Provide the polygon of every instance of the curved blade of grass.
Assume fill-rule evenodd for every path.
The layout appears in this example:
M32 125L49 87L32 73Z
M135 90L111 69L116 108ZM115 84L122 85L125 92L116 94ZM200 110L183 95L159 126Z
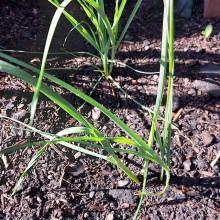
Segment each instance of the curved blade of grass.
M100 146L95 144L93 144L87 141L82 141L85 140L89 140L94 142L97 140L87 139L82 137L74 138L69 138L61 137L58 139L50 140L38 141L15 146L6 148L1 150L0 149L0 154L9 154L15 151L24 149L29 148L35 146L41 146L46 144L49 142L55 144L61 144L59 143L63 141L66 142L74 142L79 143L86 146L91 146L91 147L103 150L104 149ZM149 160L150 158L146 156L147 155L140 152L127 149L114 148L110 148L106 147L105 150L107 150L111 149L116 152L123 153L131 154L142 157ZM107 156L103 156L102 154L95 153L91 151L91 156L95 156L102 159L109 161ZM80 152L87 154L88 154L88 150L87 150L83 148L82 147ZM117 143L120 137L117 137L117 139L112 138L112 142L113 141ZM81 147L76 146L70 149L76 150L75 147L79 148ZM105 139L111 140L111 138L102 138Z
M23 180L25 176L31 167L36 163L39 158L43 153L46 149L46 148L49 144L48 142L44 147L40 149L40 152L39 150L35 156L34 156L28 164L25 170L20 177L14 189L12 195L11 193L11 197L15 194Z
M115 11L114 19L112 27L112 28L115 32L118 28L119 21L121 17L123 11L127 2L127 0L122 0L120 6L118 10L118 0L116 3L116 7L117 7ZM115 39L116 41L116 38Z
M61 138L58 136L65 135L76 133L83 133L92 134L94 130L83 127L73 127L65 129L59 132L55 135L55 134L46 133L39 130L33 127L15 119L11 118L6 116L0 115L0 118L3 118L11 120L16 122L28 128L33 132L35 132L39 134L45 138L48 138L50 143L52 141L56 142L55 139L56 138ZM88 150L68 143L68 146L72 148L71 149L97 157L103 159L107 160L108 157ZM34 144L32 143L26 143L28 144L24 144L24 146L31 146ZM65 142L57 141L61 144L65 146L66 146ZM15 149L18 149L18 146L15 146ZM4 150L3 149L0 153L4 152ZM8 152L7 150L6 152Z
M42 93L53 101L57 104L72 116L78 120L80 122L87 127L92 128L95 136L99 136L102 137L102 134L84 118L78 113L74 107L61 96L55 92L49 87L43 84L42 84L40 89ZM22 70L4 61L0 61L0 70L7 72L17 77L22 79L30 84L34 86L36 85L36 79L28 74ZM138 179L121 161L113 151L109 150L108 151L108 152L111 156L113 158L114 164L118 166L121 169L133 180L137 183L139 184L139 180ZM110 147L110 146L109 142L105 141L99 143L103 146ZM53 75L47 75L50 79ZM89 98L92 100L94 99ZM38 72L39 74L39 69Z
M81 123L86 126L89 124L86 119L85 119L78 113L74 107L61 96L56 93L49 87L44 84L41 84L41 88L40 89L42 93L52 100L61 107L67 112L75 118ZM32 85L32 86L36 86L37 82L37 79L31 76L24 71L4 61L1 61L0 59L0 70L4 72L7 72L19 78Z
M81 68L45 68L45 71L52 71L65 70L73 70L77 71ZM53 74L54 74L54 73L53 72Z
M101 58L91 53L87 52L70 52L62 48L60 49L66 52L65 53L65 54L69 54L75 56L76 57L80 57L75 54L83 54L88 55L94 57L98 59L99 59Z
M14 128L16 129L25 131L34 132L39 134L45 138L49 138L49 140L43 141L39 141L30 143L26 143L21 145L15 146L0 150L0 154L7 154L12 152L16 150L23 149L27 147L30 147L34 145L38 145L37 146L45 144L49 141L52 143L59 143L60 141L75 142L81 143L85 145L92 146L96 148L103 149L103 147L86 142L85 141L99 142L105 140L114 141L112 142L123 144L130 144L135 146L138 147L138 146L135 142L130 139L123 137L87 137L83 136L75 137L63 137L64 135L75 134L84 133L89 135L93 134L93 130L85 127L73 127L67 128L62 130L56 134L49 133L41 131L33 127L15 119L6 116L0 115L0 118L3 118L11 120L24 126L30 129L18 128ZM117 152L131 153L135 155L150 159L154 161L154 158L151 158L147 157L145 153L144 154L139 152L134 151L115 148L112 148L104 147L105 151L106 150L112 149ZM81 152L86 153L85 151L81 150Z
M110 140L121 144L130 144L135 146L138 148L139 148L138 144L134 141L130 139L123 137L87 137L83 136L77 137L67 137L65 138L63 137L64 135L75 134L83 133L91 135L95 134L93 133L95 132L91 129L84 127L73 127L67 128L62 130L56 134L54 134L43 132L38 129L37 129L32 126L26 124L20 121L6 116L0 115L0 118L3 118L11 120L24 126L28 128L33 132L37 133L44 137L49 139L49 141L59 142L61 141L60 137L61 138L63 138L62 141L69 141L78 142L86 140L88 141L97 142L101 142L106 140ZM153 157L149 157L149 155L147 158L151 159L151 160L156 162ZM112 148L107 148L104 146L105 147L101 149L110 149ZM143 153L141 154L147 156L145 155L147 154ZM60 139L56 140L56 138L58 138ZM0 153L2 152L1 150Z
M27 124L18 120L2 115L0 115L0 118L3 118L8 119L24 126L31 130L33 132L35 132L46 138L50 139L50 140L55 137L59 137L59 135L77 134L79 133L92 134L93 134L94 131L91 129L87 127L72 127L64 129L61 131L57 133L57 135L46 132L43 132L38 129L34 128L34 127Z
M76 26L76 28L78 31L90 44L101 54L101 52L99 46L93 38L88 32L82 25L77 25L80 23L78 22L77 22L75 18L72 17L69 13L64 10L63 9L63 13L73 26ZM61 4L53 2L52 0L47 0L56 7L59 8L59 5Z
M107 150L111 156L112 157L107 157L93 152L86 149L84 149L69 143L61 141L59 141L59 143L69 148L85 153L99 158L104 159L116 165L120 168L133 180L138 184L139 184L139 181L137 177L129 170L125 166L118 158L114 153L110 146L106 140L107 139L101 138L93 141L100 141L103 147L103 149L105 149L107 145ZM42 132L37 129L30 126L17 120L5 116L1 116L0 114L0 117L9 119L17 122L31 129L35 132L40 134L45 137L51 139L51 137L42 133ZM56 134L58 135L72 133L72 131L75 129L73 128L68 128ZM92 134L94 133L92 129ZM89 131L88 128L87 131ZM82 131L81 129L80 132ZM103 144L104 142L104 146Z
M113 60L108 60L108 62L113 63L119 64L124 66L138 73L146 74L147 75L151 75L161 73L159 72L149 72L141 71L131 67L131 66L128 65L122 62Z
M19 187L24 178L27 173L37 161L39 158L43 153L45 151L47 146L51 143L51 141L55 139L55 137L52 137L45 145L44 147L40 149L36 155L32 158L25 170L22 174L18 181L18 182L15 187L11 196L13 196ZM68 128L61 131L56 134L55 136L57 136L75 133L80 133L84 131L90 133L90 132L88 129L80 127L81 128L71 127L73 128ZM82 148L75 146L75 145L63 142L59 142L60 144L65 143L65 145L69 145L70 148L70 146L74 149L79 148L83 150L83 151L91 154L94 155L98 156L99 158L106 159L107 161L107 157ZM29 126L24 123L22 123L22 124L29 128L32 128L36 132L39 130L34 128L30 126ZM5 117L9 119L11 118ZM12 120L14 121L16 120ZM45 136L44 134L43 136ZM16 121L18 122L17 120Z
M50 44L58 22L60 17L61 16L64 9L70 2L72 0L64 0L60 6L56 11L52 20L49 30L45 46L42 61L41 69L38 80L36 86L32 101L31 105L30 120L30 125L34 124L33 123L34 118L37 106L38 99L41 85L43 77L44 70L48 52L50 47Z
M135 5L133 10L124 28L117 42L116 41L116 45L115 49L117 50L117 49L121 43L121 42L124 37L124 36L126 33L136 13L142 1L143 0L138 0Z
M89 97L91 97L91 95L92 95L94 91L101 81L103 77L103 76L102 74L100 78L99 76L99 78L94 86L89 94ZM76 110L80 112L82 108L83 108L86 103L86 101Z
M116 20L119 10L118 4L119 6L119 0L116 0L115 7L114 21L115 20ZM116 24L114 28L113 28L115 40L117 39L118 31L118 24ZM114 24L113 25L114 27Z
M67 40L71 32L77 28L77 26L84 24L83 23L87 25L89 28L96 43L98 44L95 34L93 30L89 24L90 23L88 23L84 21L83 21L79 23L71 29L67 35L64 40L63 47L64 47Z
M156 160L161 166L165 165L164 163L154 151L133 131L118 118L103 106L99 103L97 102L93 99L86 95L70 85L55 77L46 73L44 73L44 77L45 77L59 85L60 85L86 101L92 105L100 109L105 115L111 119L126 133L137 143L141 152L145 152L151 157L156 158ZM19 68L14 67L13 75L17 76L17 77L21 78L21 76L25 75L26 77L24 80L33 85L34 85L32 80L29 77L33 78L34 81L35 79L28 74L26 73L21 73L25 71L21 71L16 70ZM53 100L53 97L48 96L47 92L45 93L44 89L49 90L49 91L54 93L55 92L51 89L45 86L44 88L42 85L42 92L52 100ZM29 68L34 71L36 72L36 68L32 68L31 65ZM4 68L3 72L4 71L7 72L9 68ZM88 126L88 122L86 120L86 124L84 121L84 125ZM56 97L54 100L56 104L57 102ZM79 114L78 112L74 112L75 114ZM67 102L69 107L70 104ZM0 61L0 62L4 62L5 61ZM62 108L65 107L64 105ZM62 102L61 105L62 107Z
M62 48L60 49L67 52L48 52L49 55L65 55L70 54L74 56L76 56L76 54L83 54L95 57L95 58L99 59L101 58L91 53L87 52L70 52L65 50L65 49ZM35 52L29 51L13 50L6 50L0 49L0 51L4 52L19 53L35 54L43 54L43 52Z

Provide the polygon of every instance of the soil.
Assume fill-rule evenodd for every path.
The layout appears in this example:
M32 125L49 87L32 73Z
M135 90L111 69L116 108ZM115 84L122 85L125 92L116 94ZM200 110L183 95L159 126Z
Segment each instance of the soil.
M179 130L173 130L171 152L171 179L169 189L161 196L146 196L143 203L138 219L204 219L215 220L219 219L220 203L220 161L218 157L220 150L220 108L219 95L220 81L219 77L220 55L220 19L203 19L203 4L197 1L190 19L175 18L175 62L173 119ZM0 157L0 219L103 219L107 220L120 219L132 219L139 200L135 193L141 190L141 186L137 185L113 165L78 152L71 151L58 145L50 145L43 155L27 176L13 199L7 198L11 193L21 174L32 157L40 149L36 146L22 151L17 151ZM143 0L142 6L139 10L121 45L116 58L122 62L144 71L158 71L160 59L162 16L162 6L150 7L147 0ZM41 35L46 21L43 13L38 5L32 1L12 1L1 1L0 14L0 46L5 49L15 49L28 38L32 40L29 47L31 51L38 51L37 39L46 37ZM125 96L107 80L102 80L97 89L93 92L92 97L101 103L121 119L142 138L147 142L150 126L150 119L148 114ZM1 114L9 116L28 123L33 88L10 75L0 72L0 100ZM53 72L60 78L84 92L89 94L100 76L97 72L93 72L92 63L99 64L100 61L90 57L51 56L47 63L47 67L73 67L77 69L73 71ZM113 72L113 77L127 93L143 104L153 109L157 93L158 75L151 76L138 73L117 64ZM79 125L76 121L53 103L41 95L34 123L35 127L47 132L56 133L64 128ZM123 136L124 134L115 124L90 105L86 104L80 112L106 136ZM25 142L28 136L27 132L10 127L20 127L17 123L1 119L0 145L2 149ZM147 190L157 191L164 185L159 181L160 169L154 164L150 164L149 177L147 184ZM143 161L136 156L119 154L120 159L139 176ZM61 88L51 84L52 88L61 94L77 108L82 105L83 101ZM39 67L41 56L11 53L12 56L17 57ZM200 34L210 22L215 29L208 39ZM130 1L122 20L122 26L131 12L134 1ZM90 45L83 41L82 51L94 52ZM108 7L112 9L113 3L109 3ZM165 106L159 112L163 115ZM162 128L162 124L159 120L158 126Z

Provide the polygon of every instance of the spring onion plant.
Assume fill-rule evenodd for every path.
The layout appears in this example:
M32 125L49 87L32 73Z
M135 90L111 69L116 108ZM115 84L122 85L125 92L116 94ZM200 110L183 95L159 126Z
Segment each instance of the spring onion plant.
M127 0L115 0L115 10L113 19L112 24L105 12L105 7L104 0L76 0L82 8L89 19L90 23L84 22L79 22L70 14L64 9L63 12L66 17L73 26L73 29L76 29L98 52L98 56L102 61L103 70L97 69L107 78L111 75L113 68L114 63L113 61L119 46L131 23L142 1L143 0L137 0L137 1L129 18L120 35L118 31L119 27L119 23L122 15L127 3ZM62 7L58 0L47 0L57 8ZM62 3L63 6L65 6L63 3L66 2L67 5L71 0L67 0Z
M111 60L113 60L117 49L142 0L138 0L132 13L120 37L116 40L118 32L118 24L127 0L116 0L116 6L113 24L111 25L104 11L104 0L77 0L93 23L96 28L97 37L92 29L90 29L92 35L87 32L85 28L66 12L65 8L71 0L64 0L61 4L56 0L49 0L57 9L52 20L45 46L42 62L41 69L38 69L28 64L10 56L0 52L0 57L4 59L0 61L0 71L9 73L35 87L31 109L30 123L26 124L22 122L6 116L0 115L2 119L15 121L23 126L29 132L37 133L42 136L44 140L33 142L28 141L24 144L0 150L0 154L7 154L17 150L24 149L28 147L41 147L30 161L14 189L13 194L15 193L29 169L34 165L50 144L60 144L68 148L88 154L98 158L103 159L115 165L119 168L135 182L139 184L139 180L136 175L129 170L117 156L117 152L133 154L141 157L146 161L141 172L143 175L143 186L142 191L138 193L140 200L134 219L137 218L144 196L148 194L159 195L165 192L168 186L170 178L170 172L169 168L170 158L171 130L172 108L173 85L174 63L174 49L173 45L174 37L173 12L173 4L174 0L164 0L163 28L162 35L161 62L160 66L158 92L154 111L149 113L152 119L152 123L148 142L143 141L140 137L110 111L89 96L83 93L67 83L50 74L46 73L45 69L45 65L50 46L56 26L62 13L64 13L67 18L74 26L98 51L103 61L103 73L107 78L112 70L112 63L109 64L107 55L111 50ZM122 137L106 137L96 128L65 99L43 82L44 78L66 89L101 111L115 123L123 132L127 134L128 138ZM53 134L39 130L33 126L33 122L40 92L50 99L60 107L68 114L76 119L81 125L78 127L72 127L62 130L56 134ZM161 175L160 180L165 182L164 188L157 193L147 192L147 180L148 168L150 161L159 164L161 168ZM167 65L169 59L168 72L168 78L167 99L163 133L159 134L156 125L167 79ZM136 150L116 148L111 147L112 142L123 144L129 144L135 146ZM91 150L91 147L101 149L109 154L98 153ZM158 155L153 149L156 141L161 149ZM39 74L38 80L33 74ZM28 69L28 73L23 70ZM90 146L89 150L85 146ZM163 179L166 174L166 180Z

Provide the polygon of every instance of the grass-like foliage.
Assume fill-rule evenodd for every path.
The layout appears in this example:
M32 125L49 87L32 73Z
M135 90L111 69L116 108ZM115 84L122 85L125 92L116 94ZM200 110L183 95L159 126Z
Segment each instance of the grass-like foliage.
M0 154L7 154L13 151L34 146L41 146L38 152L30 161L27 167L21 176L13 191L14 194L28 171L37 161L50 144L60 144L68 148L103 159L117 166L134 181L138 184L140 183L136 175L124 165L115 152L134 154L145 159L145 163L142 170L143 177L143 187L142 192L138 193L141 197L139 205L134 217L136 219L145 195L150 194L159 195L165 192L168 186L170 178L170 172L169 168L170 158L171 130L172 106L174 63L174 52L173 43L174 39L173 12L173 0L164 0L163 30L162 39L161 60L159 78L158 93L154 111L149 112L152 119L152 124L149 137L147 143L143 140L123 122L103 106L89 96L81 92L72 86L52 75L45 72L45 65L51 42L58 22L62 12L73 25L97 50L103 61L103 69L102 74L109 78L114 64L108 60L113 60L117 49L133 18L142 0L138 0L133 11L118 40L118 24L127 1L125 0L116 0L115 14L112 26L104 12L104 0L77 0L96 28L97 37L91 27L89 29L91 34L67 12L65 11L65 7L69 4L71 0L64 0L61 4L56 0L48 0L57 8L49 30L42 61L41 70L5 54L0 52L0 57L5 59L0 61L0 71L9 73L35 87L32 103L30 121L29 125L17 120L0 115L0 117L9 120L15 121L23 126L30 132L37 133L43 137L44 141L32 142L28 142L25 144L0 150ZM108 117L124 132L127 134L128 138L122 137L104 137L102 133L96 128L66 100L42 81L44 77L59 86L61 86L103 112ZM38 97L40 92L46 96L79 122L81 127L71 127L54 134L49 133L39 130L33 126L33 121L35 114L38 101ZM148 168L150 162L154 162L160 165L161 169L161 181L163 180L165 171L166 176L165 185L162 191L156 193L146 192L146 188ZM167 99L164 123L164 131L162 135L158 133L156 126L165 86L168 60L169 59ZM111 147L111 142L115 142L120 144L129 144L136 147L136 151ZM101 149L107 152L107 157L103 154L92 151L90 147ZM160 148L160 154L156 154L152 147L156 141ZM31 74L24 71L21 67L27 69L34 74L39 74L38 79ZM111 57L108 58L109 51L111 51ZM90 146L89 150L85 146Z
M103 68L102 70L98 68L98 71L102 73L107 79L111 75L113 68L114 63L113 61L118 48L132 21L142 1L143 0L137 0L137 1L129 18L120 35L118 34L119 24L122 15L127 3L127 0L115 0L115 10L113 20L111 25L110 21L105 12L105 7L104 0L76 0L83 9L88 18L90 23L83 21L78 22L71 14L64 10L63 12L66 17L73 26L73 29L75 29L96 49L99 57L102 61ZM72 0L67 0L60 4L58 0L47 0L56 7L59 8L65 7Z

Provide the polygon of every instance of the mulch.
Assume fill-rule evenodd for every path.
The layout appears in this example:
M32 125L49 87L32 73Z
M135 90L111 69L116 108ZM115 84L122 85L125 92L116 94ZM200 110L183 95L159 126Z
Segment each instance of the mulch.
M220 205L220 162L217 158L220 151L220 108L218 86L220 86L219 72L220 36L220 19L203 19L203 3L196 6L190 19L176 18L175 23L175 63L173 121L180 131L173 129L171 151L171 181L168 190L161 196L146 196L138 219L204 219L215 220L219 219ZM62 147L58 145L50 145L38 162L31 170L15 195L12 199L8 198L20 176L33 155L38 151L40 147L34 147L21 151L17 151L5 156L0 156L0 219L104 219L109 220L118 219L123 220L132 219L139 200L135 193L141 190L141 186L137 185L113 165L86 155ZM160 58L162 16L162 6L148 8L148 1L143 0L143 4L138 12L121 45L116 59L127 64L144 71L158 71ZM1 1L0 16L0 47L7 49L14 49L28 38L31 38L30 50L34 51L38 49L36 45L46 23L44 13L37 4L30 1L14 1ZM112 83L103 79L91 97L102 104L122 120L142 138L147 141L151 124L149 115L121 93ZM34 89L13 76L0 72L0 100L1 114L18 119L27 123L30 115L30 105ZM59 73L55 72L58 77L84 92L89 94L99 77L98 73L93 71L91 64L100 64L100 60L89 57L51 56L47 63L47 67L74 67L78 70ZM113 72L113 77L128 94L143 104L153 109L157 93L158 75L151 76L137 73L121 65L116 65ZM78 122L49 100L41 95L34 123L35 127L44 131L54 133L71 126L79 126ZM124 134L115 124L95 108L86 104L80 112L106 136L123 136ZM26 141L29 133L11 127L19 127L19 125L6 120L1 120L0 129L0 148L6 148ZM147 190L155 192L164 186L159 180L160 168L154 164L150 164ZM139 176L144 161L135 156L119 154L124 163ZM63 96L77 108L82 105L83 101L56 85L50 84L52 88ZM13 53L12 55L40 67L41 55L26 55ZM214 28L212 35L207 39L200 34L210 22ZM94 52L91 46L82 41L83 51ZM132 3L129 4L121 24L124 23L132 8ZM159 113L164 115L165 101ZM209 74L205 73L204 69L211 69ZM202 88L198 86L198 79L200 84L204 83ZM158 121L158 126L162 128L162 122Z

